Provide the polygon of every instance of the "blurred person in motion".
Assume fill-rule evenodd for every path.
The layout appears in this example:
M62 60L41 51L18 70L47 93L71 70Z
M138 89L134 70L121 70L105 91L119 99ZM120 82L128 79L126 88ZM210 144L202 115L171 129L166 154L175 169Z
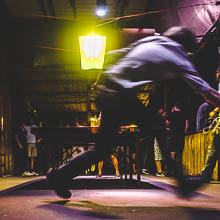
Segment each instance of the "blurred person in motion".
M158 107L158 101L156 97L157 89L164 80L177 79L189 86L197 93L204 97L206 101L216 106L220 106L220 94L201 78L192 62L188 52L193 52L197 46L193 32L187 28L183 27L171 27L160 36L150 36L137 41L126 48L109 53L111 60L102 73L102 77L99 82L103 85L98 85L96 89L97 95L97 103L102 113L101 121L95 148L87 151L80 155L72 159L66 164L56 169L50 169L47 175L47 179L49 184L55 191L57 195L63 198L67 198L71 197L71 193L69 189L72 179L78 175L93 163L104 159L111 154L111 150L114 145L114 140L121 124L137 124L141 130L139 134L141 139L151 129ZM149 98L149 104L146 108L136 96L142 86L148 83L153 83L155 86ZM179 174L180 190L186 186L182 182L182 173Z

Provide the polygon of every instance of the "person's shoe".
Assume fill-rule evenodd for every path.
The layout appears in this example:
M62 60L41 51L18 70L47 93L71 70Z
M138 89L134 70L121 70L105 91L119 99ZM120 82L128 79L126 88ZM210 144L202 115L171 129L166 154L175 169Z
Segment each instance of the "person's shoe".
M149 170L144 169L142 169L142 174L148 175L151 174L147 171Z
M67 199L71 197L71 192L69 190L67 183L63 182L65 181L65 178L61 177L63 176L59 174L58 171L51 168L48 172L47 175L47 181L49 186L54 189L57 195L62 198Z
M103 175L99 174L95 176L97 177L95 178L98 178L103 177L101 176Z
M116 173L114 177L117 178L121 177L120 176L119 173Z
M21 176L25 177L29 177L34 175L32 173L28 171L24 171Z
M183 177L178 179L178 184L179 186L178 191L181 197L188 198L192 197L194 192L199 188L202 187L203 184L207 182L202 176L185 176Z
M33 176L39 176L39 174L34 171L32 172L31 172Z
M162 172L157 172L156 175L158 177L165 177L165 174Z

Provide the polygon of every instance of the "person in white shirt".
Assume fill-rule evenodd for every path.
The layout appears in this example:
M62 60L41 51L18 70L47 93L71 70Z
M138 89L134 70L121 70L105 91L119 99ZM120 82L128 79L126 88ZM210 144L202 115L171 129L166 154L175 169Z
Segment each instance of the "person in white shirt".
M26 172L30 175L28 176L38 176L39 174L35 172L34 167L35 169L35 159L37 156L37 149L36 142L37 144L36 136L32 133L31 132L31 128L37 128L37 125L35 125L33 120L31 117L28 122L24 127L27 132L27 144L28 162L29 162L28 166L30 170Z

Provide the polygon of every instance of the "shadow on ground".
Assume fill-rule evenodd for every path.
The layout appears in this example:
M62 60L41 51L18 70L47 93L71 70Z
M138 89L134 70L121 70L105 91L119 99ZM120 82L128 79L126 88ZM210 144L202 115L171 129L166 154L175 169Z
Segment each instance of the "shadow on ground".
M122 180L118 178L100 178L98 179L84 178L73 179L71 186L70 187L71 190L90 189L154 189L154 190L158 189L163 190L162 188L146 182L141 182L138 184L137 180L131 179L126 180ZM46 179L40 179L42 180L33 181L20 187L18 190L47 190L51 189L48 185Z
M88 201L70 202L72 201L67 200L61 204L59 200L54 201L43 201L47 204L39 206L41 208L53 210L60 213L61 212L66 214L70 217L82 216L86 217L93 217L103 219L167 219L171 220L175 219L182 220L198 220L196 219L205 220L210 219L215 220L219 219L220 211L212 209L206 209L187 207L178 207L180 206L172 207L152 207L118 206L105 206L101 205Z

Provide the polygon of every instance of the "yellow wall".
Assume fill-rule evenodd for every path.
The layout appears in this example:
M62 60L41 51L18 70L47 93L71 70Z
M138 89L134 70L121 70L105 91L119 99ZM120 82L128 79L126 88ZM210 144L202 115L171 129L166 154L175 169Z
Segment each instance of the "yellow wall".
M183 155L183 162L184 170L187 175L196 175L200 174L205 162L205 158L207 150L210 140L210 133L205 134L201 133L196 133L198 134L189 135L185 137L185 143ZM218 163L217 161L213 174L213 178L214 180L218 180Z

